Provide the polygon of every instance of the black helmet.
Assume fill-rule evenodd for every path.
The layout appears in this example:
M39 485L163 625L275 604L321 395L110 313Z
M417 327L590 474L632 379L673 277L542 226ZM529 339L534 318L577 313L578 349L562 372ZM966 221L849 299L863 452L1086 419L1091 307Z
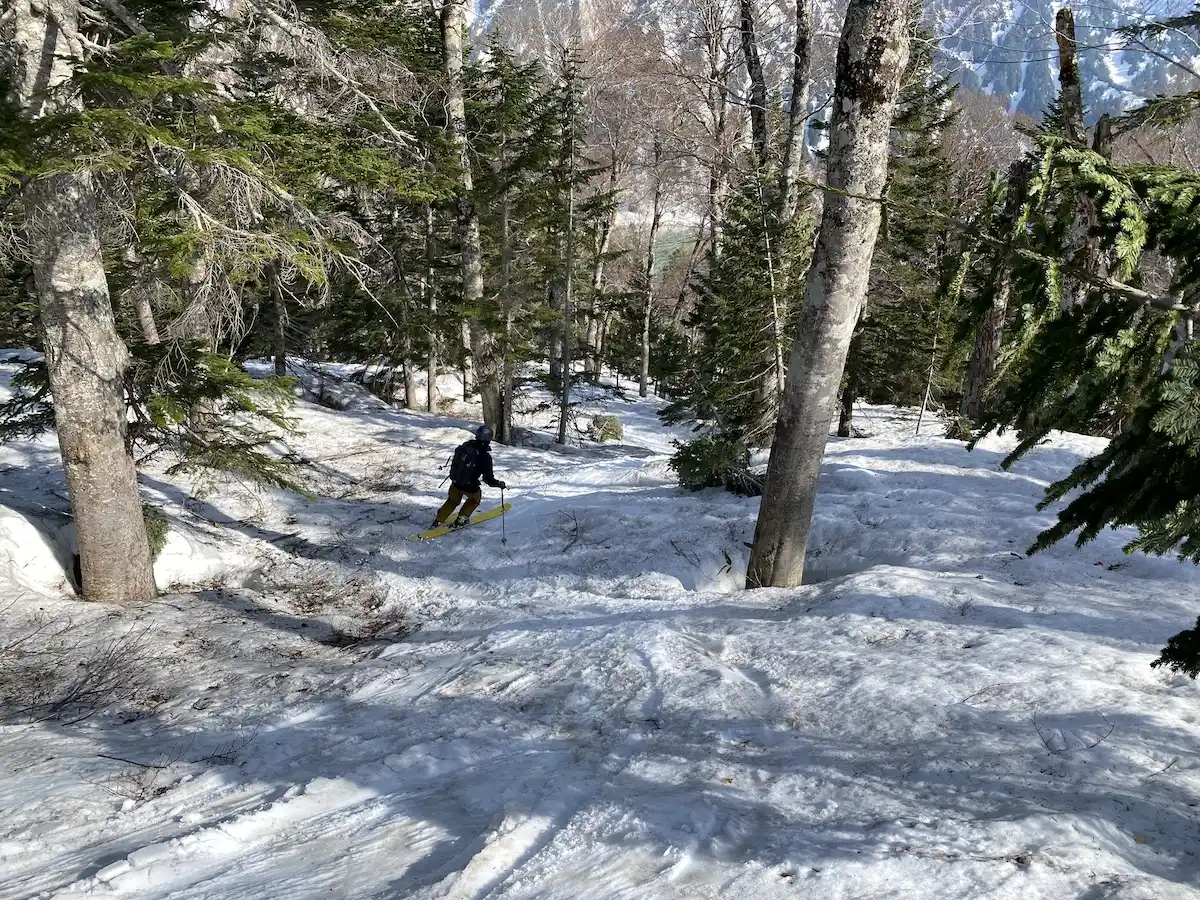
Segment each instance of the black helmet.
M486 444L491 442L495 436L493 430L489 425L483 424L474 432L477 439Z

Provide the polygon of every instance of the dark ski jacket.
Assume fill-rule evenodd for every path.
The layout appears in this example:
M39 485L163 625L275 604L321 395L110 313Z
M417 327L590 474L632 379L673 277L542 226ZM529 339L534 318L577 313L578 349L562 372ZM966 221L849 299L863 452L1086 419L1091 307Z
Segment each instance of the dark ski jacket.
M499 487L500 483L494 476L493 463L489 446L476 439L472 439L456 449L450 469L450 478L453 485L465 493L477 493L481 488L481 481L493 487Z

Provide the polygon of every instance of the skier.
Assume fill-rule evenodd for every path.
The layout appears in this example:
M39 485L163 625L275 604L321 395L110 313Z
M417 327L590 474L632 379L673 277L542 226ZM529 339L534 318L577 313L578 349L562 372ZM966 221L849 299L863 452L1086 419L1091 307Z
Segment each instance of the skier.
M436 528L449 521L462 501L467 500L458 515L450 525L451 528L461 528L468 524L471 517L482 501L481 482L504 490L507 483L494 477L493 463L490 452L490 443L494 436L492 428L485 424L475 430L475 438L459 446L453 456L449 475L451 482L448 499L437 512L432 528Z

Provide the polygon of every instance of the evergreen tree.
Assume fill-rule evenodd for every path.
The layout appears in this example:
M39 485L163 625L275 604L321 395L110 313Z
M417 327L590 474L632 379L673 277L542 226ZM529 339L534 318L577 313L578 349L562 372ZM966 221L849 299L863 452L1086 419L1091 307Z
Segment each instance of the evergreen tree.
M1195 488L1200 447L1200 354L1193 340L1193 321L1200 293L1200 176L1171 166L1115 164L1102 155L1046 133L1040 137L1021 213L1008 246L1013 257L1013 294L1022 306L1018 327L1002 358L994 407L980 434L1016 427L1022 440L1004 463L1009 466L1056 429L1113 436L1106 448L1048 489L1043 508L1074 495L1054 526L1039 536L1030 553L1073 535L1081 546L1109 527L1135 526L1139 533L1126 549L1200 560L1200 497ZM1069 248L1069 229L1061 214L1064 191L1088 197L1102 214L1092 234L1111 265L1108 272L1081 270L1063 262ZM1172 273L1169 284L1148 284L1142 263L1152 256L1167 262ZM1064 307L1062 281L1069 275L1090 287L1084 302ZM1193 671L1196 665L1177 655L1187 643L1178 641L1163 658L1166 664Z
M763 383L775 380L782 350L777 322L782 322L782 333L790 333L793 319L789 312L790 273L802 269L810 225L807 216L798 216L782 231L773 213L775 179L748 177L728 197L723 214L721 255L711 259L709 270L697 278L695 311L685 324L697 334L690 367L683 376L678 398L664 411L664 420L672 423L695 421L732 445L746 450L768 444L776 410L774 394L763 390Z

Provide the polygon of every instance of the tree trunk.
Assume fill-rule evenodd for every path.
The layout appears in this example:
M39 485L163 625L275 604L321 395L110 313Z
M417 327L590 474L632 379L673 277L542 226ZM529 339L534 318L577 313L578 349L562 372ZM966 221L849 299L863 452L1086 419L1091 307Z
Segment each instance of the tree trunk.
M810 95L811 43L813 24L812 0L796 0L796 33L793 53L791 93L789 108L786 139L780 173L780 219L783 224L793 219L797 209L799 193L797 180L806 155L806 128Z
M1055 33L1059 56L1060 110L1066 139L1076 144L1086 144L1086 131L1081 83L1077 57L1077 45L1073 12L1068 6L1058 9L1055 20Z
M546 352L549 363L551 379L556 381L562 379L562 323L564 287L559 270L547 285L547 304L554 317L550 327L547 332L547 343ZM556 235L555 258L561 261L565 256L565 243L560 235Z
M692 286L692 280L696 273L697 267L705 241L706 223L702 215L696 234L672 314L672 323L679 326L683 321L685 308Z
M980 323L967 372L960 412L975 425L981 424L985 414L985 393L995 371L1002 345L1003 333L1011 291L1011 276L1007 264L1001 263L996 267L995 291L991 304Z
M462 321L460 325L461 348L460 365L460 370L462 378L462 398L464 402L469 401L474 368L472 356L473 352L472 333L471 325L466 321Z
M415 378L415 368L412 362L412 339L406 334L403 342L404 346L402 368L402 374L404 382L404 408L409 409L417 409L417 388Z
M852 377L847 377L842 390L839 408L839 419L837 431L838 437L845 438L852 437L853 410L856 392Z
M506 188L501 196L500 224L501 267L499 288L504 321L502 355L501 392L501 415L495 431L497 441L506 444L510 443L513 414L513 392L515 384L515 371L511 356L512 348L513 302L511 294L511 277L514 254L511 221L511 203L510 190ZM507 138L500 147L500 163L502 170L506 170L509 164L507 152Z
M59 173L30 180L24 189L25 235L32 260L57 431L77 535L83 597L100 602L141 601L155 596L155 583L133 459L126 445L127 423L123 383L129 359L127 348L117 333L98 235L99 212L95 186L87 174ZM73 75L73 60L81 57L77 0L44 0L40 5L12 4L11 81L12 97L26 118L79 110L78 100L65 107L59 91Z
M146 343L153 345L161 343L161 338L149 294L138 285L133 291L133 303L143 337Z
M25 190L26 230L34 265L58 437L78 541L83 595L90 600L109 603L146 600L156 593L151 559L132 455L126 447L127 424L123 382L129 354L116 330L97 232L98 211L94 188L87 176L60 174L31 181Z
M596 236L591 279L591 306L588 316L587 338L588 346L584 361L585 373L599 376L597 355L594 350L599 344L600 321L601 317L600 304L604 291L606 264L617 212L617 207L614 202L600 223ZM608 190L610 194L617 190L617 166L616 153L614 149L609 167Z
M762 251L766 262L769 289L771 301L771 320L769 324L769 343L763 347L764 369L756 387L755 403L760 412L760 424L748 438L752 446L769 446L779 402L785 390L786 369L784 361L784 345L786 338L784 325L785 309L779 295L775 263L775 254L771 239L771 218L774 211L768 209L765 195L760 183L759 194L764 240Z
M563 124L567 140L568 169L563 308L562 369L560 412L558 439L560 445L566 445L568 420L570 411L571 367L572 363L571 354L572 347L575 250L575 179L576 175L575 88L575 76L574 63L568 58L565 64L565 71L567 95L571 98Z
M273 312L274 372L277 377L284 377L287 373L287 342L286 338L287 312L283 294L278 281L278 274L272 266L267 270L267 278L273 306Z
M708 66L708 80L706 97L712 128L712 141L707 196L709 232L709 251L715 259L721 255L722 240L723 201L728 180L730 162L726 146L728 131L728 69L724 63L726 39L722 4L713 4L708 11L716 19L707 21L704 35Z
M441 23L446 84L446 117L449 136L457 151L459 167L459 184L457 232L460 244L460 262L463 290L463 302L468 316L465 338L474 372L464 370L464 383L473 376L481 397L484 422L495 428L502 415L499 386L499 374L494 351L494 341L483 320L484 286L479 218L474 196L473 173L467 138L463 75L463 45L467 0L444 0L441 12Z
M747 575L747 587L787 587L801 584L818 479L849 346L865 300L873 252L881 219L880 196L886 182L890 131L899 86L908 58L913 10L910 0L850 0L839 44L826 182L830 185L792 352L785 394L777 427Z
M740 0L740 34L747 71L750 80L749 111L755 156L761 167L767 164L771 151L767 102L767 89L764 68L759 54L754 13L754 0Z
M611 317L611 312L605 310L601 315L597 333L597 340L595 348L596 370L598 377L602 372L603 360L607 342L609 325Z
M994 291L991 303L977 329L975 344L968 366L960 408L960 413L976 425L981 424L986 411L985 402L986 391L995 372L1002 344L1012 286L1011 261L1004 255L997 252L991 270L991 281ZM1006 175L1006 193L1001 221L1012 222L1024 201L1030 175L1030 166L1026 160L1020 159L1011 164Z
M426 272L423 285L430 317L430 324L426 395L426 410L431 413L436 412L439 338L437 323L438 302L435 279L436 251L436 238L432 205L427 203L425 207L425 242Z
M641 345L641 368L639 388L639 396L644 397L648 396L650 357L650 349L651 321L654 295L653 286L653 278L657 247L657 240L663 214L664 195L662 177L659 168L663 154L662 140L656 136L653 147L654 181L654 191L652 203L652 215L646 253L642 270L643 306Z
M1055 29L1059 55L1060 104L1065 138L1085 148L1088 144L1078 59L1074 17L1070 7L1062 7L1055 16ZM1072 267L1085 271L1107 274L1108 268L1097 239L1091 234L1099 219L1095 202L1089 197L1079 195L1074 198L1074 208L1066 246ZM1068 275L1063 278L1060 308L1064 312L1086 301L1091 289L1087 283ZM1108 149L1111 142L1110 122L1102 119L1102 127L1096 131L1096 149Z

